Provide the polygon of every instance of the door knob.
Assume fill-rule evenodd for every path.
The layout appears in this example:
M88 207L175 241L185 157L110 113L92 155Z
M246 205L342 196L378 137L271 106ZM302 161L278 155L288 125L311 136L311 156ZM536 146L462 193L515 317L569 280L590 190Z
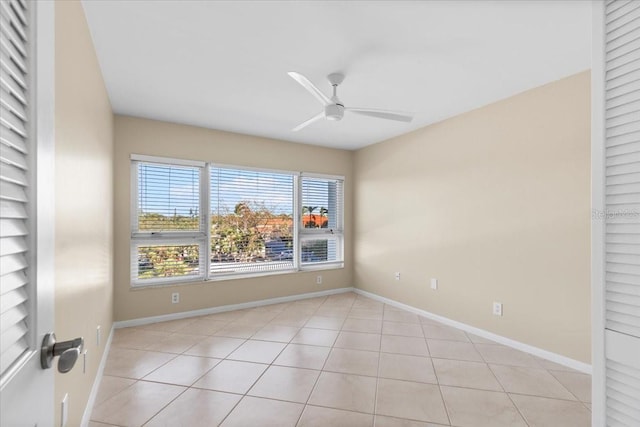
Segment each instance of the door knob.
M62 373L68 373L73 367L80 354L84 341L82 337L79 337L72 340L61 342L56 342L56 337L54 333L49 333L44 336L41 352L41 365L43 369L51 368L53 359L59 356L58 365L58 371Z

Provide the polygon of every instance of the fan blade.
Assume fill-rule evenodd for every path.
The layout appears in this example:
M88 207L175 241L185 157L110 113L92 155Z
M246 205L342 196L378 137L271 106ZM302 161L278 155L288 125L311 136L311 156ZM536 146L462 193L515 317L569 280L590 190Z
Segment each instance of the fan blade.
M324 118L325 115L324 111L323 111L302 123L291 130L294 132L296 132L317 121L323 118Z
M398 121L407 122L412 122L413 116L408 115L390 111L362 108L349 108L345 108L345 111L349 111L357 114L379 118Z
M331 100L325 95L312 83L304 76L296 72L288 72L288 75L296 81L321 102L324 106L332 104Z

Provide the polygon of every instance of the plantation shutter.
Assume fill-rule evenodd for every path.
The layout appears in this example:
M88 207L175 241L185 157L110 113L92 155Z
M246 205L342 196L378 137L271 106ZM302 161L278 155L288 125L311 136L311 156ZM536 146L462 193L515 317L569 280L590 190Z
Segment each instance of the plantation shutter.
M605 8L605 171L606 181L605 198L606 214L605 241L606 255L605 288L606 310L605 322L606 386L606 417L608 426L640 426L640 1L607 1Z
M0 335L1 339L0 378L4 376L12 365L29 349L27 338L29 330L29 259L28 255L30 239L28 176L29 172L28 145L28 102L29 98L27 68L27 4L25 0L4 1L0 1Z

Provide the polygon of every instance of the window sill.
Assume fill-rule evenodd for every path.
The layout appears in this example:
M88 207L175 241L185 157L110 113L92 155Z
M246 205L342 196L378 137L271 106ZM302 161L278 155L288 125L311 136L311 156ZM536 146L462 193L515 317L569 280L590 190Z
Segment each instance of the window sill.
M220 275L205 279L200 277L196 278L181 280L173 280L169 282L162 282L130 284L130 290L139 290L157 288L173 287L177 286L197 284L205 284L209 282L217 282L241 279L249 279L263 277L301 273L312 271L331 270L344 269L344 263L333 263L331 264L325 264L307 265L298 269L283 270L251 273L247 273Z

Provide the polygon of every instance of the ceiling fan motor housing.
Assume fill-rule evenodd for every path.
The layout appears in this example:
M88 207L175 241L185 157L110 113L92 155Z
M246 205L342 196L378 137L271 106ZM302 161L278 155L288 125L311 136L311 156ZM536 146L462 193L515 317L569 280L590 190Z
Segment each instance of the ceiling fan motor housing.
M333 104L325 106L325 117L329 120L337 121L342 119L344 115L344 106L340 104Z

